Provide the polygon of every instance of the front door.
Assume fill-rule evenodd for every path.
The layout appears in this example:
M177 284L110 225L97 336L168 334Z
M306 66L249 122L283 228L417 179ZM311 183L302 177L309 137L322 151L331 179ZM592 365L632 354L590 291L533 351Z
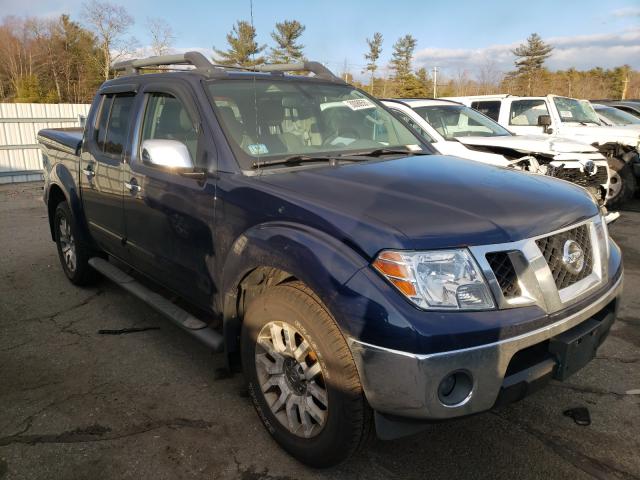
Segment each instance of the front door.
M146 140L172 140L181 142L186 146L195 167L208 168L213 155L203 146L199 115L192 98L179 89L152 85L144 88L144 102L136 125L134 147L129 161L124 168L125 191L124 196L125 225L129 262L136 268L182 296L205 308L210 307L215 290L212 273L214 258L213 242L215 187L215 181L210 178L199 180L182 176L178 171L156 165L141 155L141 145Z
M124 251L122 241L124 234L122 161L127 147L132 123L133 106L135 98L135 93L102 94L97 107L97 113L92 128L89 128L83 145L80 180L83 206L91 235L101 248L116 256L121 257Z

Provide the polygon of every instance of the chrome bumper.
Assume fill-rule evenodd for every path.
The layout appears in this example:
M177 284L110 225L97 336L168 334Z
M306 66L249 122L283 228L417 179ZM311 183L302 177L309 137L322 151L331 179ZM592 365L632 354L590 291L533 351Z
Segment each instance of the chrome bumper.
M623 282L622 274L614 285L605 293L585 308L552 324L528 333L493 343L465 349L431 354L414 354L380 347L349 338L349 343L367 399L372 408L381 413L420 419L445 419L467 415L487 410L493 407L500 392L508 365L514 354L523 349L555 336L572 328L593 316L620 294ZM457 405L451 406L444 405L438 398L438 386L443 378L455 371L461 371L470 375L473 380L473 387L470 395Z

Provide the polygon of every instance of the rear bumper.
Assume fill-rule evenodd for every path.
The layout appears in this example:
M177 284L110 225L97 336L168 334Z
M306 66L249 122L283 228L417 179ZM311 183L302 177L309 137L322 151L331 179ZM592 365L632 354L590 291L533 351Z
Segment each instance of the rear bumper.
M514 368L512 361L520 361L531 349L592 319L603 322L598 334L600 341L604 340L615 317L618 305L617 297L621 294L623 279L621 274L610 288L582 309L544 327L517 336L492 343L464 349L430 354L415 354L385 348L350 338L349 342L369 404L377 412L394 416L428 420L441 420L468 415L488 410L498 403L517 399L528 393L536 383L552 376L558 367L557 362L549 356L529 363L525 360L522 368ZM454 403L446 406L439 398L438 388L444 378L457 371L470 380L471 392Z

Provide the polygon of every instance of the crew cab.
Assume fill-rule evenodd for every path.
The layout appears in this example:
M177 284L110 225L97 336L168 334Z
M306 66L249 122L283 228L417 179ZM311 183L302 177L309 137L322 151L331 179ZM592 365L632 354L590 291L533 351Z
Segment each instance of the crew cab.
M602 125L596 113L588 102L566 97L551 95L540 97L521 97L501 94L496 95L461 97L449 97L449 99L458 101L487 115L516 134L544 134L563 137L588 143L597 147L608 160L611 172L609 205L618 207L632 198L637 190L637 179L640 175L640 157L638 151L640 144L640 136L637 132L623 128Z
M606 202L609 183L609 172L606 158L593 146L579 142L560 138L550 138L544 135L514 135L496 122L475 110L457 102L434 99L390 99L382 102L408 123L428 142L440 153L505 167L515 168L538 174L548 175L572 182L585 188L602 204Z
M44 156L44 200L63 271L74 285L87 285L103 274L217 352L223 352L231 370L241 366L259 418L276 441L298 460L317 467L335 465L363 446L373 424L380 438L393 439L416 431L431 422L478 413L523 397L552 378L563 380L589 362L608 333L618 311L623 278L621 251L609 236L602 209L585 190L562 180L435 154L430 145L378 101L345 82L318 63L254 66L251 70L214 66L199 52L125 61L114 68L123 75L102 85L94 98L84 130L41 130L38 137ZM140 74L165 65L181 65L182 70Z

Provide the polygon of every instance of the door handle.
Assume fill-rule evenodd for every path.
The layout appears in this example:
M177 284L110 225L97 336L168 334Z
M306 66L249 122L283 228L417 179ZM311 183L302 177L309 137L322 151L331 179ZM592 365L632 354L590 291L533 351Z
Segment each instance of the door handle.
M143 188L139 185L135 183L133 183L125 182L124 185L129 191L133 193L137 193L141 191L142 189Z
M95 172L92 168L91 164L88 164L86 168L81 171L90 179L94 177L95 176Z

